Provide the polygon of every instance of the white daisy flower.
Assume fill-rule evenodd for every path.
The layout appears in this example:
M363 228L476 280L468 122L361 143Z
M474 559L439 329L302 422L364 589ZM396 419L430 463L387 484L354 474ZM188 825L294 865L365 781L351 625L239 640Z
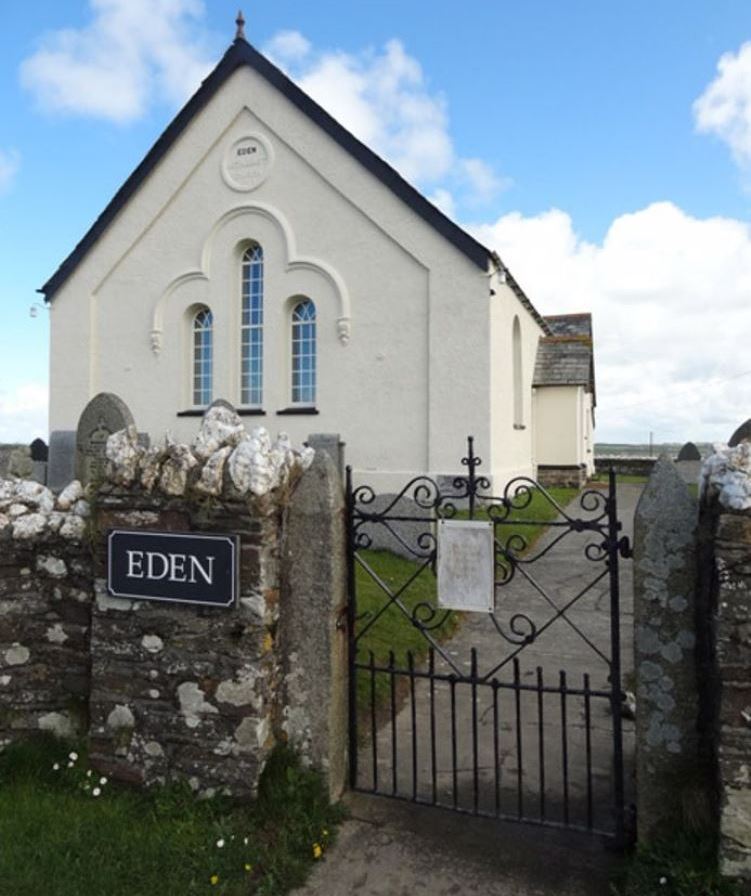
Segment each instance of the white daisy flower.
M97 798L101 793L101 789L98 787L94 787L92 791L92 795Z
M219 848L223 848L225 844L224 838L220 838L220 839L216 841L216 846Z

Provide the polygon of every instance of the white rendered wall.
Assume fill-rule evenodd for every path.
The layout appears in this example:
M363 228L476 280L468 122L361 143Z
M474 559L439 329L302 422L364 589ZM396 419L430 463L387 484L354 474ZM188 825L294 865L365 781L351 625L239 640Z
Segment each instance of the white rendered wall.
M594 453L594 416L593 397L591 392L583 392L583 429L584 451L583 462L585 463L588 475L592 476L595 472Z
M541 465L573 466L584 463L584 453L582 424L582 396L585 390L580 386L538 386L535 390L535 403L536 419L535 423L536 461Z
M139 427L159 439L168 428L179 439L191 439L200 420L176 415L190 408L190 310L207 304L214 314L214 395L239 405L239 335L240 257L249 240L261 243L265 254L264 416L248 416L245 425L287 431L297 444L311 432L339 432L347 444L347 458L367 481L376 481L370 472L381 471L380 487L395 487L414 472L457 473L468 432L482 445L490 445L490 343L488 277L413 212L250 68L237 71L190 125L52 300L50 429L74 429L85 403L99 391L114 391L129 404ZM276 413L289 405L289 313L292 296L313 298L318 312L318 415L283 416ZM270 144L274 159L265 181L248 192L233 189L222 177L222 161L235 140L257 134ZM339 338L342 327L351 329L347 345ZM522 441L512 449L522 465Z
M531 387L538 342L542 332L539 325L508 285L500 283L494 274L490 284L495 293L490 300L491 341L492 345L491 392L492 451L478 449L484 460L483 472L492 473L496 493L510 480L517 476L535 477L535 464L540 462L534 451L535 422L533 415ZM522 397L523 401L520 427L514 423L514 372L512 336L515 316L519 321L521 336Z

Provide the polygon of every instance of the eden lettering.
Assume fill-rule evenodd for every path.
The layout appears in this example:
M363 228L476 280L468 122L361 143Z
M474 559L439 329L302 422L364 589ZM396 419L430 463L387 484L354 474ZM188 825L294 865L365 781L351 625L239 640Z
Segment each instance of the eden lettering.
M180 553L164 553L156 551L126 550L127 566L126 578L135 579L143 579L155 581L164 580L171 582L183 582L193 584L198 581L197 574L210 586L213 581L214 556L203 557L204 565L195 555Z

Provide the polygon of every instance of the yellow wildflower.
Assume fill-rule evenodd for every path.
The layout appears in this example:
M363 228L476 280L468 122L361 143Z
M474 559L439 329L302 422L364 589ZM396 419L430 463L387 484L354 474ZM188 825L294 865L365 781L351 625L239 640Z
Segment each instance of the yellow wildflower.
M244 868L246 872L250 872L252 869L252 864L248 863L245 863Z
M212 885L216 885L219 881L219 875L217 874L213 874L210 878L210 882Z
M323 851L321 845L318 843L314 843L312 848L313 854L314 859L319 859L322 855Z

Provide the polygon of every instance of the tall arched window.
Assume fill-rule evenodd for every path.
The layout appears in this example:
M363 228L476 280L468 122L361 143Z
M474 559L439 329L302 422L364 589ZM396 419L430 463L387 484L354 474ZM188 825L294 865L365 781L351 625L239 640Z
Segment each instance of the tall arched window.
M291 399L293 404L314 405L316 400L316 311L314 303L309 299L303 299L293 306L291 321L292 358L292 382Z
M256 245L247 249L242 258L242 309L241 332L241 405L261 405L263 398L263 252L260 246Z
M513 406L514 428L523 428L524 424L523 415L523 386L521 334L519 318L515 316L513 321L512 336L513 388Z
M213 358L213 321L212 312L207 308L202 308L194 314L192 327L193 345L193 406L208 406L212 400Z

